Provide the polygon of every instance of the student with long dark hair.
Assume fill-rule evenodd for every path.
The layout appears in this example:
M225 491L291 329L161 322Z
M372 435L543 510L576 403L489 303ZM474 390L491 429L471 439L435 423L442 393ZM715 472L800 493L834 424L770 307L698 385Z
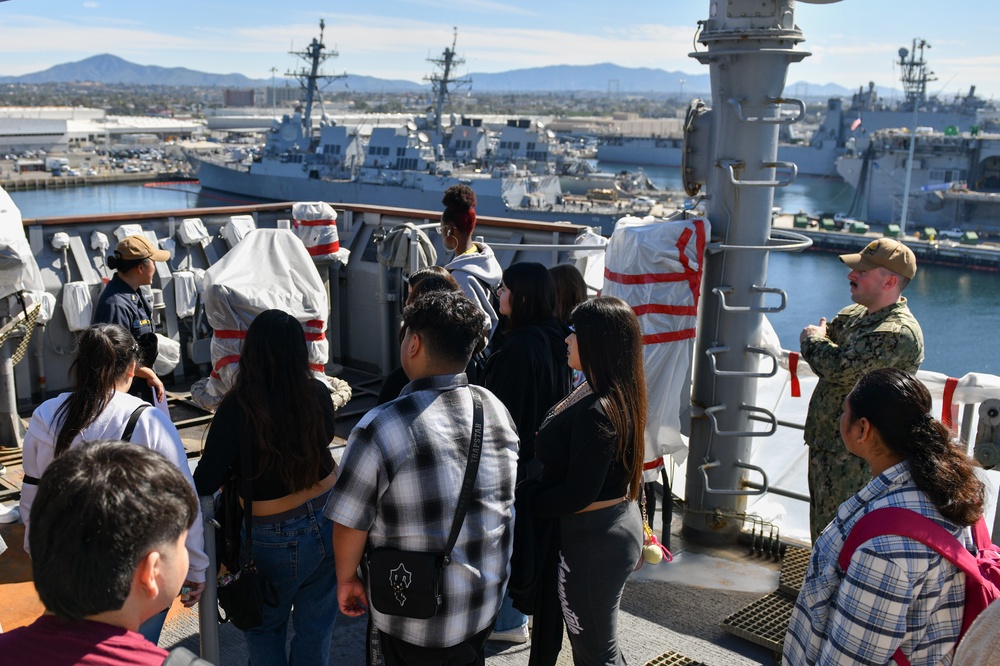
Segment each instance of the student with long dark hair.
M861 517L885 506L909 509L942 526L969 550L974 550L970 527L982 518L985 490L970 457L952 441L946 427L931 416L932 398L924 385L910 374L894 368L874 370L861 378L844 402L839 432L846 449L868 462L873 478L862 490L841 505L836 516L817 539L803 586L796 602L784 646L784 662L791 665L848 663L887 664L899 648L911 664L939 664L953 651L961 631L965 596L964 575L950 562L924 543L901 536L883 534L857 547L845 572L837 563L845 541Z
M512 416L520 439L518 455L518 481L525 479L535 455L535 435L547 410L569 391L571 374L565 364L566 348L565 337L568 330L555 316L556 297L554 283L545 266L538 263L524 262L512 264L505 272L498 292L500 312L507 317L507 328L497 334L503 337L503 343L488 357L482 384L502 401ZM528 640L528 617L513 607L510 598L506 596L490 640L523 643Z
M21 515L25 525L25 550L29 550L30 520L31 509L37 489L37 481L51 462L70 449L87 442L122 439L129 420L139 407L150 407L143 400L127 393L137 367L140 346L127 330L115 324L98 324L80 333L77 351L70 373L74 380L73 390L46 401L34 411L24 440L22 457L25 479L20 499ZM129 442L156 451L172 462L193 486L185 451L179 435L168 416L158 409L148 408L139 414ZM204 552L202 522L200 516L188 533L186 544L190 562L186 586L193 589L184 603L193 606L203 590L208 560ZM167 612L160 613L147 620L140 629L141 634L156 644Z
M575 664L625 664L617 639L617 613L625 582L640 557L643 537L641 512L636 500L641 492L646 406L642 336L636 316L626 303L616 298L603 297L581 303L573 312L574 332L567 338L569 366L584 373L587 380L548 412L535 440L535 456L543 467L532 507L534 517L555 521L543 570L539 603L535 611L530 664L554 665L561 647L563 622L567 626Z
M335 465L328 447L334 436L334 410L327 386L311 376L303 327L294 317L280 310L268 310L255 317L247 332L234 385L221 402L210 427L203 455L194 476L200 495L211 494L221 486L232 471L241 485L240 445L249 447L252 471L253 554L258 569L278 590L279 602L276 607L264 605L264 623L259 627L244 632L252 665L327 663L332 632L337 613L336 579L332 547L332 522L321 514L329 493L336 480ZM294 632L290 656L286 656L287 624L294 604Z

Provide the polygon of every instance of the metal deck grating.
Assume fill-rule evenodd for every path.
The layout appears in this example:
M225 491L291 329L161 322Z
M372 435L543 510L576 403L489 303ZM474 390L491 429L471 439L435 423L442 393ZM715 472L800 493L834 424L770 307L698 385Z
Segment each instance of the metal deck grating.
M811 555L811 550L790 545L786 550L782 561L778 590L792 597L797 597L805 577Z
M731 615L722 622L722 628L726 631L751 642L780 653L782 649L795 600L777 590L752 603L745 608Z
M705 666L702 662L696 661L688 657L672 651L668 651L659 656L647 661L644 666Z

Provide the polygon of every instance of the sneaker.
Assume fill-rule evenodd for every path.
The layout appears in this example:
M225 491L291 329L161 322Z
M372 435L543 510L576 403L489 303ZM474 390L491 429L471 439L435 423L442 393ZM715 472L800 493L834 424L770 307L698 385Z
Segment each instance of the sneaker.
M529 633L527 624L504 631L493 631L489 636L488 640L495 641L506 642L516 644L523 644L527 642L529 638Z

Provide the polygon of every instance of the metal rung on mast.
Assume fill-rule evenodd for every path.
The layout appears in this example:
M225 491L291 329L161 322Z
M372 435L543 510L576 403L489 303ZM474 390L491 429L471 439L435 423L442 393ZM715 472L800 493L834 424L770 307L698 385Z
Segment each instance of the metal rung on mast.
M804 250L811 246L813 242L809 237L789 230L772 228L770 232L769 243L765 245L731 245L723 243L708 243L707 252L714 253L726 251L752 251L775 252L795 252Z
M727 102L736 108L739 120L745 123L784 124L794 124L800 121L804 116L806 112L806 106L804 101L796 98L775 98L767 97L766 102L773 104L787 104L796 105L798 113L794 116L783 116L779 115L775 117L747 117L744 113L741 100L730 98Z
M740 160L720 160L719 165L727 168L729 176L730 183L735 186L760 187L786 187L796 180L798 168L795 162L774 161L762 162L760 164L761 168L788 169L789 173L787 180L762 180L754 181L737 179L735 172L735 167L739 166L743 167L746 164Z
M739 461L732 462L732 466L758 472L762 478L762 482L755 487L749 490L737 489L720 489L711 487L708 478L708 470L711 469L721 467L721 462L717 461L708 461L698 467L704 483L704 492L716 495L730 495L753 496L761 495L767 492L769 486L766 472L761 467Z
M738 306L728 305L726 301L726 295L735 293L735 289L727 285L723 285L712 290L720 299L722 309L729 312L775 313L783 311L787 304L787 295L785 291L779 288L775 288L763 287L755 285L751 286L751 292L758 293L769 293L778 294L781 298L781 303L777 306L768 307Z
M770 358L772 362L772 367L769 372L728 370L721 370L717 368L716 355L731 351L729 346L717 346L707 349L705 352L709 359L711 364L711 371L714 375L722 377L729 376L734 377L767 378L775 376L777 373L779 365L776 355L767 349L751 346L747 346L743 349L747 352L759 354Z
M769 423L770 427L769 431L723 431L719 429L718 421L715 414L726 410L726 404L721 405L717 405L704 409L704 414L708 416L712 424L712 428L715 435L721 436L742 437L764 437L773 435L777 429L777 419L773 413L765 408L748 405L741 405L739 409L754 414L763 414L768 418L760 422ZM693 415L696 415L693 409Z

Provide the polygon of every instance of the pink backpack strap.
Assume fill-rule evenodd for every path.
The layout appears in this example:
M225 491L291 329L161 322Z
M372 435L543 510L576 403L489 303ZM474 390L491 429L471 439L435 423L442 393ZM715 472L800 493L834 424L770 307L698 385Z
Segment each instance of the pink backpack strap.
M981 574L976 559L954 535L930 519L912 510L896 507L887 507L870 511L855 524L844 543L838 560L841 570L846 572L855 551L863 544L877 537L885 535L895 535L917 540L933 549L969 576L979 578ZM973 529L974 540L978 550L981 539L984 544L991 543L985 521L981 519ZM908 660L898 648L893 657L898 666L911 666Z

